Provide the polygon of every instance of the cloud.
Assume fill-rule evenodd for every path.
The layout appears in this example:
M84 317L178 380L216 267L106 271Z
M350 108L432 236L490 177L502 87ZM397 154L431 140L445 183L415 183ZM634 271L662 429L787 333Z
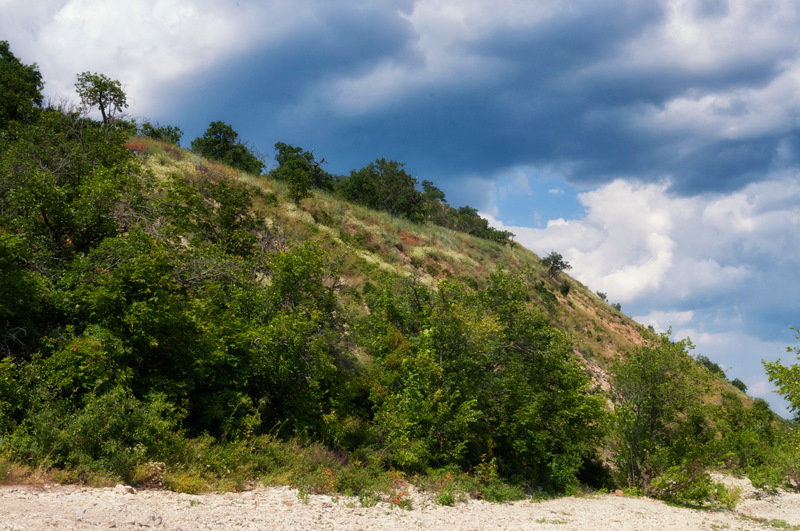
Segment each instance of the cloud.
M36 56L48 85L47 92L52 96L72 93L72 84L77 73L88 70L104 73L125 83L131 96L143 107L148 107L148 99L156 97L151 90L193 72L205 65L214 64L225 56L239 52L246 43L241 38L242 32L256 32L257 11L245 1L240 9L231 9L236 4L205 1L190 2L185 0L147 0L139 2L111 3L100 0L45 1L37 9L17 8L16 16L26 29L34 33L33 42L21 38L21 44Z
M23 58L40 63L49 95L71 93L76 73L86 70L99 71L124 82L128 88L132 114L181 125L189 136L200 133L211 120L226 120L264 152L280 139L325 152L334 172L344 173L382 155L403 161L421 178L435 180L443 189L467 177L490 181L520 166L557 174L576 186L591 187L632 176L649 183L670 182L671 190L685 195L738 190L775 172L800 168L800 43L793 37L800 22L800 10L794 0L667 0L633 3L623 0L580 0L564 3L517 0L389 0L366 3L358 1L146 0L124 4L92 0L44 0L32 4L1 0L4 14L0 28ZM465 192L465 204L484 202L478 191Z
M573 219L551 219L544 228L509 226L488 215L493 226L514 232L517 241L541 255L555 248L574 267L569 273L591 289L607 293L609 301L622 303L625 312L639 322L663 332L673 327L673 338L690 337L700 353L728 369L729 379L740 378L749 388L750 394L766 399L780 413L789 417L786 405L766 379L761 359L772 361L784 355L786 346L796 343L788 326L797 324L800 289L795 280L800 260L800 174L778 174L769 180L750 184L736 192L683 197L671 193L668 181L655 184L618 180L578 195L585 213Z
M634 320L646 326L652 326L657 332L662 333L666 332L675 325L682 325L690 322L694 316L694 312L690 310L686 311L671 311L655 310L646 315L633 316Z
M494 225L515 232L518 242L540 254L556 248L573 265L575 277L594 290L606 291L611 299L645 311L677 312L696 311L706 308L726 308L725 320L741 316L745 327L757 336L765 334L762 325L773 330L796 319L798 288L791 279L800 264L800 187L797 174L750 185L738 192L685 198L670 194L668 183L646 184L618 180L577 196L585 208L585 216L573 220L555 219L542 229L505 225L493 218Z

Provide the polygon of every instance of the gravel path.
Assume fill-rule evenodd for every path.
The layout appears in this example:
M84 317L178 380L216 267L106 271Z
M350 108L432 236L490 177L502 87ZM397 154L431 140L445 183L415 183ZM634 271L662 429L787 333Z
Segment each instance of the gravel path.
M651 499L616 496L612 494L563 498L541 502L524 501L504 504L493 504L474 500L451 507L438 506L418 495L414 497L413 511L396 508L382 502L372 507L361 507L358 500L309 495L305 504L300 500L296 490L287 487L261 488L249 492L190 495L158 490L136 491L130 487L93 489L74 486L46 485L41 487L19 486L0 486L0 530L141 529L197 530L212 529L348 529L443 529L466 530L486 529L629 530L660 530L719 529L738 530L777 529L768 522L777 520L800 527L800 494L781 493L774 496L762 497L750 487L744 493L746 499L733 511L707 511L673 507Z

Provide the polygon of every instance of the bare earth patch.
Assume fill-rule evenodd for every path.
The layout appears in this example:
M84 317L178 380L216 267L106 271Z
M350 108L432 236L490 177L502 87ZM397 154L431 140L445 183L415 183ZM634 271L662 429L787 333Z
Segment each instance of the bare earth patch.
M357 499L311 495L298 497L297 491L288 487L262 488L242 493L226 493L191 495L159 490L140 490L120 486L100 489L71 486L46 485L40 486L0 486L0 529L12 530L135 529L145 528L178 530L227 529L447 529L464 530L487 529L539 529L582 530L586 529L643 530L731 529L738 530L776 529L769 521L779 520L791 525L800 525L800 494L781 493L774 496L763 496L751 488L743 492L745 499L735 511L709 511L670 506L662 502L645 498L620 497L609 494L581 497L570 497L540 502L523 501L504 504L494 504L473 500L450 507L436 506L430 498L415 493L412 510L401 509L382 502L372 507L362 507Z

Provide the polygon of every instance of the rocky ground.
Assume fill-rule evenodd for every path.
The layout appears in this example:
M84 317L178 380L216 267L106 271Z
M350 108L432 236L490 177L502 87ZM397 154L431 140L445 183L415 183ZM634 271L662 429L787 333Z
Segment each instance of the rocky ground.
M753 489L746 480L729 479L742 487L744 500L734 511L699 510L672 506L651 499L620 496L610 494L563 498L539 502L524 501L502 504L494 504L474 500L448 507L437 505L429 498L414 493L411 511L383 502L364 508L358 499L298 494L297 490L286 487L256 489L248 492L189 495L160 490L137 490L122 485L102 489L56 485L0 487L0 529L10 530L133 529L147 528L176 530L229 529L474 529L543 529L576 530L580 529L649 530L727 529L731 530L788 529L800 525L800 494L784 493L768 496Z

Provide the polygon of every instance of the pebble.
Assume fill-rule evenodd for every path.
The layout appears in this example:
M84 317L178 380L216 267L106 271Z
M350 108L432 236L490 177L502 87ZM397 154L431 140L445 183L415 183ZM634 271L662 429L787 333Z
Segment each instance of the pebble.
M471 501L451 507L435 506L431 496L416 492L412 493L414 509L410 511L393 508L384 501L370 508L361 507L357 498L337 497L336 503L328 496L309 495L308 504L299 503L295 490L287 488L259 488L243 493L188 495L165 491L145 490L138 492L133 487L120 484L112 488L92 489L54 485L48 489L22 486L0 487L0 530L13 529L33 530L54 527L65 529L182 529L196 531L207 529L237 529L250 530L270 528L291 529L369 530L382 529L520 529L539 528L569 531L575 529L612 529L616 531L639 529L705 529L754 530L771 528L752 517L781 520L790 525L800 525L800 494L788 493L759 500L748 491L746 498L736 511L700 511L670 506L650 499L619 496L615 493L548 500L535 503L528 501L500 504Z

